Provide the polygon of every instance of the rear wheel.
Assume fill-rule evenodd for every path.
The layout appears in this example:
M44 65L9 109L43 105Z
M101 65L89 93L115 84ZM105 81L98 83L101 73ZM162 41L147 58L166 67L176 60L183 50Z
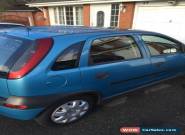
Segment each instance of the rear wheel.
M39 116L36 120L40 125L45 126L51 126L62 125L66 125L74 122L82 118L92 111L94 105L94 101L91 97L87 97L83 96L81 97L73 97L64 99L61 101L51 106Z

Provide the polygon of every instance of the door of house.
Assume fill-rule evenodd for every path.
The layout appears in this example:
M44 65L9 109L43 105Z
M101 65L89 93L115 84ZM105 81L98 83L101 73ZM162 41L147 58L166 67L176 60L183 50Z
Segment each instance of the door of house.
M105 16L103 11L98 11L97 14L97 27L104 27L104 16Z
M109 4L92 4L90 8L90 26L97 27L97 26L100 27L110 27L111 13L111 6L112 8L111 4L107 3Z

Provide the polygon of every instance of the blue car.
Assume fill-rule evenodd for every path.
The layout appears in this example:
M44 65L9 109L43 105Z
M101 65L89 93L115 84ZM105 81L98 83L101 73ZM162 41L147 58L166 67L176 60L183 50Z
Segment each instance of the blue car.
M25 25L14 23L10 23L0 22L0 32L4 32L18 27L27 27Z
M0 115L22 120L27 120L34 119L40 124L49 126L54 125L65 125L77 121L92 111L95 106L113 97L144 87L160 82L160 81L176 77L185 74L185 48L184 44L170 37L158 33L135 30L125 30L105 29L82 27L52 26L54 27L41 27L19 28L13 31L0 34Z

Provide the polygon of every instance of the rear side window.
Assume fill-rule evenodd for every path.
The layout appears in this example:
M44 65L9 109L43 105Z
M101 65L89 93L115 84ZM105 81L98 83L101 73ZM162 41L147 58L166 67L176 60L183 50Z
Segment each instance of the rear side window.
M172 54L180 52L182 52L182 48L180 44L173 41L169 39L157 36L149 35L144 35L143 34L142 39L148 48L150 52L151 56L155 56L168 54Z
M31 42L23 39L15 38L13 37L0 35L0 73L4 72L5 73L9 72L10 69L17 60L23 53L24 51L28 49L29 45L30 43L31 45Z
M93 41L90 52L90 59L89 61L91 65L96 64L109 63L117 61L121 61L134 59L141 58L141 54L139 49L136 43L132 37L128 36L122 36L118 37L114 37L98 39L94 41Z
M62 53L57 59L52 68L52 70L56 70L55 71L59 70L70 69L75 68L79 66L79 63L80 57L84 43L84 41L77 43L72 45L68 48L63 51Z

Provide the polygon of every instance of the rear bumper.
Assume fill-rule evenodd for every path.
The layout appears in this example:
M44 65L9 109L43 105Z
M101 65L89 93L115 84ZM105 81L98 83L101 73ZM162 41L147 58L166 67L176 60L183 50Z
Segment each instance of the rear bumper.
M37 96L29 97L23 97L11 96L8 98L1 98L0 96L0 115L12 118L23 120L29 120L33 119L39 115L43 110L51 104L55 102L62 97L62 95L58 95L54 94L56 95ZM5 106L4 106L5 104L16 105L24 105L28 107L25 109L16 109Z
M29 120L34 119L41 111L42 113L43 108L28 109L24 110L13 109L2 106L0 106L0 115L16 119L23 120Z
M28 120L33 119L39 115L42 111L52 104L57 102L64 98L65 97L72 96L76 96L79 94L85 94L83 93L77 93L75 94L68 94L70 95L64 94L56 94L41 96L24 97L10 96L10 97L6 99L7 98L0 98L0 115L1 115L17 119L24 120ZM16 109L5 106L6 104L18 106L22 106L20 105L26 106L26 109ZM91 94L89 93L94 94L96 93L90 92L87 93Z
M50 99L49 101L47 96L41 97L17 97L13 96L6 99L7 98L0 98L0 115L16 119L23 120L30 120L36 118L38 114L42 112L51 101ZM21 105L25 105L29 107L26 109L20 110L22 109L17 109L11 108L4 106L4 104Z

